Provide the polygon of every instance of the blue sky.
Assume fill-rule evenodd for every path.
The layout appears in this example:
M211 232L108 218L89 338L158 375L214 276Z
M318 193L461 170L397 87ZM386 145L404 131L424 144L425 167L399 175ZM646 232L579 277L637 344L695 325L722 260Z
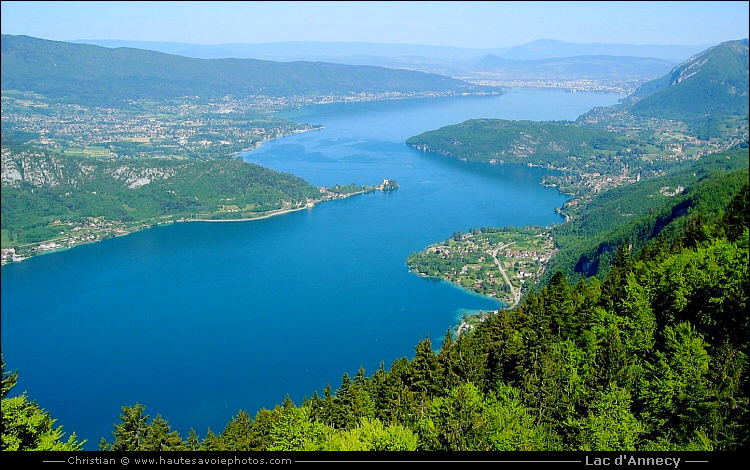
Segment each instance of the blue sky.
M203 44L280 42L285 41L328 41L420 44L477 48L509 47L541 39L551 39L580 43L707 45L748 37L748 2L645 1L641 2L516 2L467 1L415 2L396 1L388 2L284 2L193 2L189 1L161 2L151 1L123 2L3 1L0 16L3 34L22 34L50 40L103 39L178 42Z

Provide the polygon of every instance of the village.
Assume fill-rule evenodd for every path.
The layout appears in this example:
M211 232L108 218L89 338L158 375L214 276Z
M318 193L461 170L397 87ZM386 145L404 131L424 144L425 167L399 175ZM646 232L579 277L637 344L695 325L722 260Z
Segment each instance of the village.
M549 228L535 227L526 228L491 228L473 229L468 233L456 233L449 239L429 246L424 250L409 256L407 263L411 269L423 276L439 278L480 294L500 300L509 308L516 307L525 291L542 277L549 261L557 252ZM458 332L467 331L487 314L479 314L464 318L458 328Z
M89 217L84 221L75 222L55 220L54 224L60 227L60 237L36 243L32 243L3 248L0 254L0 261L3 265L12 262L19 262L38 254L49 253L83 244L91 243L119 236L126 235L135 231L152 226L171 222L168 217L163 217L158 220L127 223L114 220L109 220L103 217Z

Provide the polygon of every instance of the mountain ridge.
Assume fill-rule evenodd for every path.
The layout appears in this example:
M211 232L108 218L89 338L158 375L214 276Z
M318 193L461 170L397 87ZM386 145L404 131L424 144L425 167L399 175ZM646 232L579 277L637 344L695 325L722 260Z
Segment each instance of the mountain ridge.
M483 66L488 57L493 56L509 61L515 61L512 72L506 70L498 79L524 79L535 73L537 78L570 79L570 74L555 76L544 69L542 77L539 72L539 61L546 60L553 61L574 57L579 61L592 60L591 68L596 66L597 56L612 56L610 67L616 69L604 76L591 73L583 75L584 79L610 79L617 76L617 70L625 70L639 82L654 78L669 70L669 64L676 65L708 46L638 45L614 44L580 44L549 40L540 40L514 47L472 48L410 44L387 44L360 42L295 41L264 43L236 43L209 45L184 43L114 40L79 40L70 42L94 44L106 47L131 47L148 49L196 58L248 58L279 61L321 61L352 65L368 65L413 70L450 76L461 79L480 79L485 72ZM630 64L639 57L647 71L637 74ZM663 67L655 71L647 70L660 61Z
M712 47L692 57L673 68L670 73L639 88L630 100L632 112L638 115L649 117L657 116L672 119L684 119L686 114L690 120L711 114L733 114L747 112L748 82L748 39L728 41Z
M284 96L371 93L458 93L498 91L497 88L480 86L436 74L371 66L355 66L317 62L296 62L290 63L245 59L197 59L139 49L124 48L110 49L99 46L51 41L24 36L2 35L2 90L14 89L36 92L70 100L89 98L95 102L109 102L127 99L152 98L157 99L181 96L221 97L227 95L251 95Z
M567 57L583 55L616 55L655 58L678 63L705 49L711 45L640 45L597 43L576 43L546 39L542 39L510 47L499 47L479 48L410 44L399 44L360 42L290 41L259 43L244 43L202 44L174 42L144 41L134 41L110 39L75 39L66 42L92 44L107 47L132 47L152 49L164 52L194 54L199 58L227 58L220 54L235 54L237 58L261 58L281 60L298 60L302 57L310 58L311 53L326 57L363 55L377 55L381 57L390 57L415 56L472 59L479 59L489 54L493 54L509 59L537 59ZM254 57L247 54L258 54Z

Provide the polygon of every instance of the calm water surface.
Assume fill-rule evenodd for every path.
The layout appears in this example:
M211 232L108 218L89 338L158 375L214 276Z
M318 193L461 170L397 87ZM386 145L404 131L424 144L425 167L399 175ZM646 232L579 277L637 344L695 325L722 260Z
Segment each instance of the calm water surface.
M546 171L522 167L492 167L456 162L408 148L403 142L412 135L477 117L540 120L570 120L595 106L613 105L622 95L535 90L515 90L498 97L417 100L324 105L288 113L285 117L326 127L321 130L299 134L268 143L244 155L245 160L297 175L316 185L379 184L385 177L399 181L398 191L363 195L264 220L229 223L179 223L38 257L2 267L2 349L8 370L20 371L15 393L26 391L69 432L88 440L86 448L95 451L102 436L111 442L113 425L119 422L121 407L142 403L151 417L161 414L184 439L192 426L202 439L209 429L218 434L240 409L254 413L281 403L287 394L296 404L330 384L335 392L345 372L353 376L362 365L369 376L382 362L387 369L397 357L413 357L415 343L429 336L437 346L465 312L496 309L502 304L438 281L423 279L409 272L404 262L409 253L473 227L559 223L555 210L566 198L538 183Z

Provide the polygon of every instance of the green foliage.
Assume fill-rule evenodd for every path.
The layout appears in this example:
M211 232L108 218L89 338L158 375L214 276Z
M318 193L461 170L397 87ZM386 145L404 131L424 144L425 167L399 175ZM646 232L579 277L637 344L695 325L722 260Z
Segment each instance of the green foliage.
M386 426L378 419L362 418L358 425L352 429L331 433L327 440L321 443L318 450L329 451L417 451L418 438L411 430L404 426L397 424Z
M186 450L186 446L183 444L182 440L177 432L172 430L170 425L164 418L157 414L149 426L142 444L140 450L147 451L175 451Z
M723 240L714 240L694 250L685 250L665 261L660 269L653 273L657 287L654 300L660 312L659 321L664 324L682 320L690 321L712 342L727 340L734 344L747 346L750 339L748 331L750 324L747 313L748 279L748 266L747 247L743 248Z
M631 108L633 113L641 116L658 117L688 122L703 129L705 138L713 134L705 125L707 115L715 119L728 115L748 116L748 46L746 40L724 42L693 57L673 69L671 73L660 79L644 85L635 96L640 98Z
M485 405L483 397L477 387L470 383L457 386L448 392L447 397L439 396L432 400L427 415L419 425L419 431L421 447L425 450L476 451L490 450L487 434L487 424L484 409Z
M428 413L419 424L420 448L424 450L481 451L520 451L547 450L559 446L558 439L547 426L537 426L536 421L521 401L519 391L513 387L500 383L497 388L486 395L482 394L474 384L466 383L450 389L446 396L441 396L432 400Z
M310 410L308 406L297 407L290 403L281 408L281 417L271 430L271 444L268 450L275 451L306 450L318 450L324 440L333 432L333 428L314 421L310 419Z
M101 451L182 451L197 447L197 437L192 429L188 442L183 442L177 431L172 430L168 422L159 414L148 424L150 416L145 413L145 406L137 402L133 407L123 406L119 424L115 424L113 433L114 441L110 444L103 437L99 445Z
M615 255L624 242L635 255L662 235L661 244L676 241L678 231L685 238L684 226L692 221L684 215L694 213L720 217L730 200L740 191L748 179L748 149L739 149L711 157L706 157L683 168L676 168L662 177L645 180L596 195L586 204L573 212L574 217L565 223L553 227L552 233L559 251L551 261L547 273L553 273L559 269L570 276L592 277L596 276L603 280L613 263ZM735 237L739 237L746 213L741 213L743 201L740 197L731 211L732 219L725 218L726 222L717 226L718 230L728 223L732 224ZM663 188L681 188L681 193L667 197ZM550 278L546 276L540 281L547 282ZM684 238L683 243L690 242Z
M61 426L54 426L57 420L52 418L50 414L39 406L35 401L30 401L26 392L9 398L8 393L16 385L18 372L6 372L5 368L6 364L3 357L2 364L2 422L0 428L0 450L5 451L80 451L86 441L79 442L75 433L71 434L66 440Z
M487 397L486 411L489 427L489 440L492 446L492 450L499 451L541 451L561 448L560 438L553 430L551 426L541 425L521 399L519 390L509 385L500 383Z
M222 445L225 450L244 451L253 450L256 445L256 437L259 426L255 427L252 419L246 411L240 410L236 416L227 424L221 436L222 440Z
M574 421L572 425L578 433L577 440L579 449L586 451L621 451L626 450L635 451L643 427L631 410L631 400L630 395L626 390L618 388L611 388L598 394L592 405L586 418Z
M431 341L429 337L418 343L415 349L416 355L411 364L411 386L412 390L426 397L431 397L437 394L441 390L439 386L442 380L440 376L440 371L438 357L433 349Z
M609 164L599 158L605 156L614 156L635 145L630 139L610 132L578 126L571 123L536 122L532 121L513 121L497 119L472 119L461 123L444 127L434 131L429 131L407 139L405 143L413 147L442 154L461 160L472 162L507 163L519 163L560 168L564 167L582 170L586 165L596 161L601 172L611 174L619 172L621 164L616 162Z
M51 152L29 149L12 149L3 147L3 166L27 173L52 171L60 177L35 185L24 181L14 185L3 183L2 198L2 226L8 241L16 245L41 241L72 234L75 227L85 227L91 218L101 218L109 222L120 222L116 227L122 228L182 218L253 218L274 210L303 207L309 199L319 199L319 189L297 177L236 160L195 161L159 160L135 160L124 162L110 162L74 157L62 157Z
M11 389L17 384L18 376L18 371L8 372L6 370L6 366L3 355L2 360L2 365L1 370L2 374L2 393L1 397L5 399Z
M137 402L133 407L122 406L122 415L120 415L121 423L114 426L115 429L112 434L116 438L112 444L106 444L103 440L100 446L101 450L126 451L130 451L143 450L143 443L148 430L148 423L149 415L144 415L145 406Z
M708 376L710 360L704 340L686 321L673 327L668 325L664 330L664 351L657 351L655 362L648 366L647 378L642 388L644 405L643 418L649 433L657 437L665 437L674 442L690 436L692 431L705 431L704 426L713 406L710 399Z

